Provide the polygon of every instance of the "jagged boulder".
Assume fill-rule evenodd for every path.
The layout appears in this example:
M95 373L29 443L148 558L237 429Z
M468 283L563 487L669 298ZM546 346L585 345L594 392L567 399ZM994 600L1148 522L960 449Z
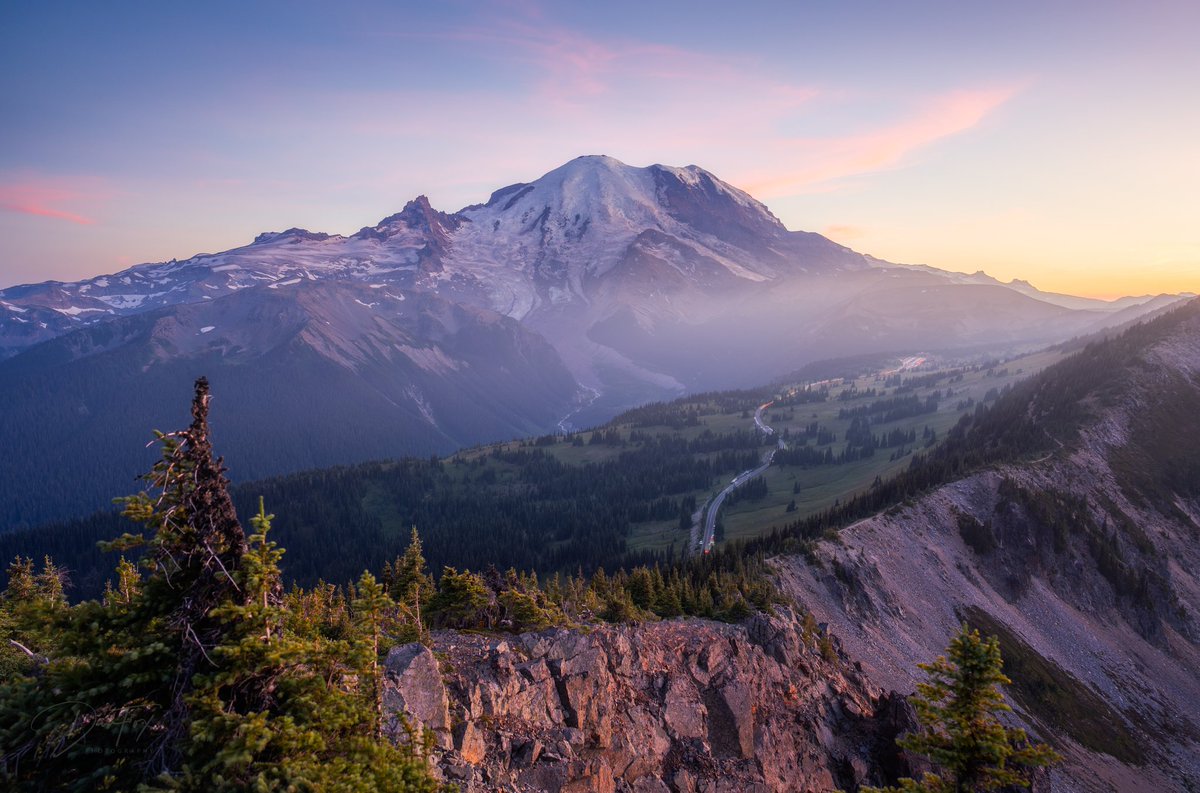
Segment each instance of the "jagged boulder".
M450 749L453 744L450 734L449 702L437 660L429 649L418 642L392 648L385 660L384 708L397 717L404 713L411 727L431 730L439 747Z
M459 724L454 731L454 747L465 761L472 765L477 765L483 761L486 755L486 734L474 720Z

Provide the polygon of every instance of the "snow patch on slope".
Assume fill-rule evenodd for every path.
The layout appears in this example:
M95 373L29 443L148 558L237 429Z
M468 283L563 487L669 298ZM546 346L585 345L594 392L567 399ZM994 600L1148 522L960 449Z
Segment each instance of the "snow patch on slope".
M413 402L417 408L420 414L431 426L436 427L438 426L435 416L429 403L419 389L414 386L411 386L405 389L405 392Z

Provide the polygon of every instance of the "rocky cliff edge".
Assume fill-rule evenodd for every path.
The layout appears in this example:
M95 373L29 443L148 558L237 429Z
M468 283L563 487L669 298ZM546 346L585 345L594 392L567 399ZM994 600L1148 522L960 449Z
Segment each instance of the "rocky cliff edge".
M739 626L689 619L647 624L561 629L504 637L447 632L435 633L432 649L415 643L394 648L388 656L385 708L433 732L432 761L445 777L465 791L591 791L688 792L825 791L887 781L910 771L906 759L895 747L895 737L914 723L904 699L877 688L841 653L836 640L785 610L771 616L758 614Z

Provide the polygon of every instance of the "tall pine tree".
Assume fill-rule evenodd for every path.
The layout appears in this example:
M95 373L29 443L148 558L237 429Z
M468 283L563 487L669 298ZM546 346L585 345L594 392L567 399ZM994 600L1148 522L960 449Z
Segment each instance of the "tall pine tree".
M406 633L404 639L426 641L428 633L423 613L436 590L428 570L417 528L413 525L410 543L403 555L385 566L383 583L388 595L402 607L415 631Z
M72 608L51 604L42 611L58 639L47 662L31 674L7 681L0 689L0 782L14 790L359 791L437 791L422 757L378 739L376 699L351 682L372 673L363 657L361 636L333 640L316 633L290 631L282 601L278 563L283 551L267 538L271 518L260 505L249 543L233 510L219 458L214 460L208 433L208 385L197 381L190 428L161 437L163 457L147 477L152 491L126 500L125 514L154 533L149 536L127 535L112 545L122 549L143 548L144 579L123 562L104 602L89 601ZM33 587L61 601L61 591L48 579L59 575L51 565Z

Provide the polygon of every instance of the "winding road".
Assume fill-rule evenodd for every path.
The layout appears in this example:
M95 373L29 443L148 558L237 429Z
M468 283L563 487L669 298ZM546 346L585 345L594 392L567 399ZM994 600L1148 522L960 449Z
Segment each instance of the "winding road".
M703 532L697 549L707 554L715 544L715 530L716 522L721 506L728 495L742 485L768 468L772 462L777 450L787 448L783 440L778 440L777 446L764 454L763 461L758 467L740 473L706 505ZM762 412L772 405L772 401L759 406L754 413L754 425L767 436L775 436L775 431L762 420Z

